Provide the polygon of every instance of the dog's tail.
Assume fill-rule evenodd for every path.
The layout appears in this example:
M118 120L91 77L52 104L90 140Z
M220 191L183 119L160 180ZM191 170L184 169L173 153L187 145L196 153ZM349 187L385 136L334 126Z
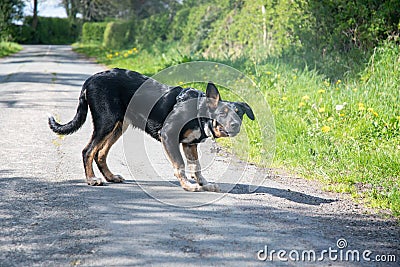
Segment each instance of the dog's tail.
M73 133L80 129L81 127L84 123L86 119L88 110L88 105L85 92L87 90L82 90L81 94L79 98L79 103L77 108L77 112L75 116L71 121L66 124L62 125L57 122L56 121L52 115L49 115L48 122L50 127L52 131L58 134L64 135L68 135Z

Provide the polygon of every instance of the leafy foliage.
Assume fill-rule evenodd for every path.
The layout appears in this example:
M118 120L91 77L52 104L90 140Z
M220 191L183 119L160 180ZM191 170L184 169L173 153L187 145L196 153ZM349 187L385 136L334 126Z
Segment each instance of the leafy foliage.
M82 28L81 41L84 43L95 43L102 44L104 39L104 33L106 29L107 25L107 22L87 22L83 24Z
M18 20L22 18L23 12L24 2L21 0L4 0L0 1L0 41L6 41L11 40L13 39L12 32L12 24L13 20Z
M75 42L79 36L80 32L80 25L72 22L68 19L64 18L38 17L38 22L37 27L35 32L31 26L32 21L32 17L25 17L24 25L15 28L15 32L19 34L15 35L16 41L23 43L46 44L69 44Z

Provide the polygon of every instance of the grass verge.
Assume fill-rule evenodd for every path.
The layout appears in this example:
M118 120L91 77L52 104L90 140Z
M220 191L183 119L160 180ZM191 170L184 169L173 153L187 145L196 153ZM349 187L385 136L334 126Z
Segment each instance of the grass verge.
M317 179L323 182L326 190L348 193L360 201L375 208L391 210L395 216L400 216L400 53L399 45L392 42L388 42L376 49L365 69L359 73L352 75L345 82L339 79L331 80L313 70L300 70L281 60L267 60L261 63L254 63L244 59L232 61L213 59L234 67L244 72L258 84L271 108L276 123L276 151L273 166L289 169L309 179ZM134 47L130 49L119 51L113 51L100 46L78 44L74 46L75 51L94 57L101 63L111 67L127 68L151 75L168 66L193 60L190 56L183 55L173 46L161 49L154 47L148 50ZM252 143L251 160L258 164L262 155L258 149L261 137L259 131L249 132L250 140L260 140Z
M10 42L0 42L0 57L4 57L17 52L21 50L22 50L22 48L19 44Z

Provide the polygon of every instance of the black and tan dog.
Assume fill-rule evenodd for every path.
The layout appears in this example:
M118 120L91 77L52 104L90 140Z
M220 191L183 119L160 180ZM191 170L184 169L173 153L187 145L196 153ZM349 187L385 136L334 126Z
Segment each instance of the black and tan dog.
M94 159L107 182L121 182L125 180L119 175L114 175L109 169L106 162L107 155L111 147L124 132L129 124L143 130L157 140L161 142L173 166L175 175L184 189L188 191L219 191L218 186L208 182L201 176L197 150L197 144L209 137L217 138L222 137L232 137L238 135L244 114L254 121L254 113L247 103L222 101L219 93L214 84L208 83L206 93L191 88L173 87L162 84L150 78L132 71L117 68L95 74L87 79L82 88L76 115L69 123L62 125L56 122L53 116L49 116L49 127L56 133L64 135L71 134L78 130L87 118L88 106L91 110L94 128L91 140L83 151L83 161L88 185L103 185L102 179L95 177L92 165ZM181 143L190 168L191 176L196 180L197 184L192 183L186 178L184 161L180 152ZM130 123L124 124L124 119Z

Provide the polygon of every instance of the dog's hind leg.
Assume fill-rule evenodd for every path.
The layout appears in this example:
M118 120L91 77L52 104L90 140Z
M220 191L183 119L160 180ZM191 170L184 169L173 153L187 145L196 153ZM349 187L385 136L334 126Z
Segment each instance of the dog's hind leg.
M95 160L99 169L103 175L105 179L109 182L119 183L124 181L123 177L119 175L114 175L109 169L106 162L107 156L112 145L115 144L118 139L119 139L126 129L127 128L122 126L122 122L117 122L114 127L111 133L108 134L104 139L102 148L97 152L95 156Z
M82 152L83 160L85 171L87 183L89 185L95 186L99 185L103 185L102 179L100 178L95 177L95 175L93 169L93 161L96 154L101 147L102 145L101 141L104 139L103 137L94 131L91 139L88 144L84 149Z

